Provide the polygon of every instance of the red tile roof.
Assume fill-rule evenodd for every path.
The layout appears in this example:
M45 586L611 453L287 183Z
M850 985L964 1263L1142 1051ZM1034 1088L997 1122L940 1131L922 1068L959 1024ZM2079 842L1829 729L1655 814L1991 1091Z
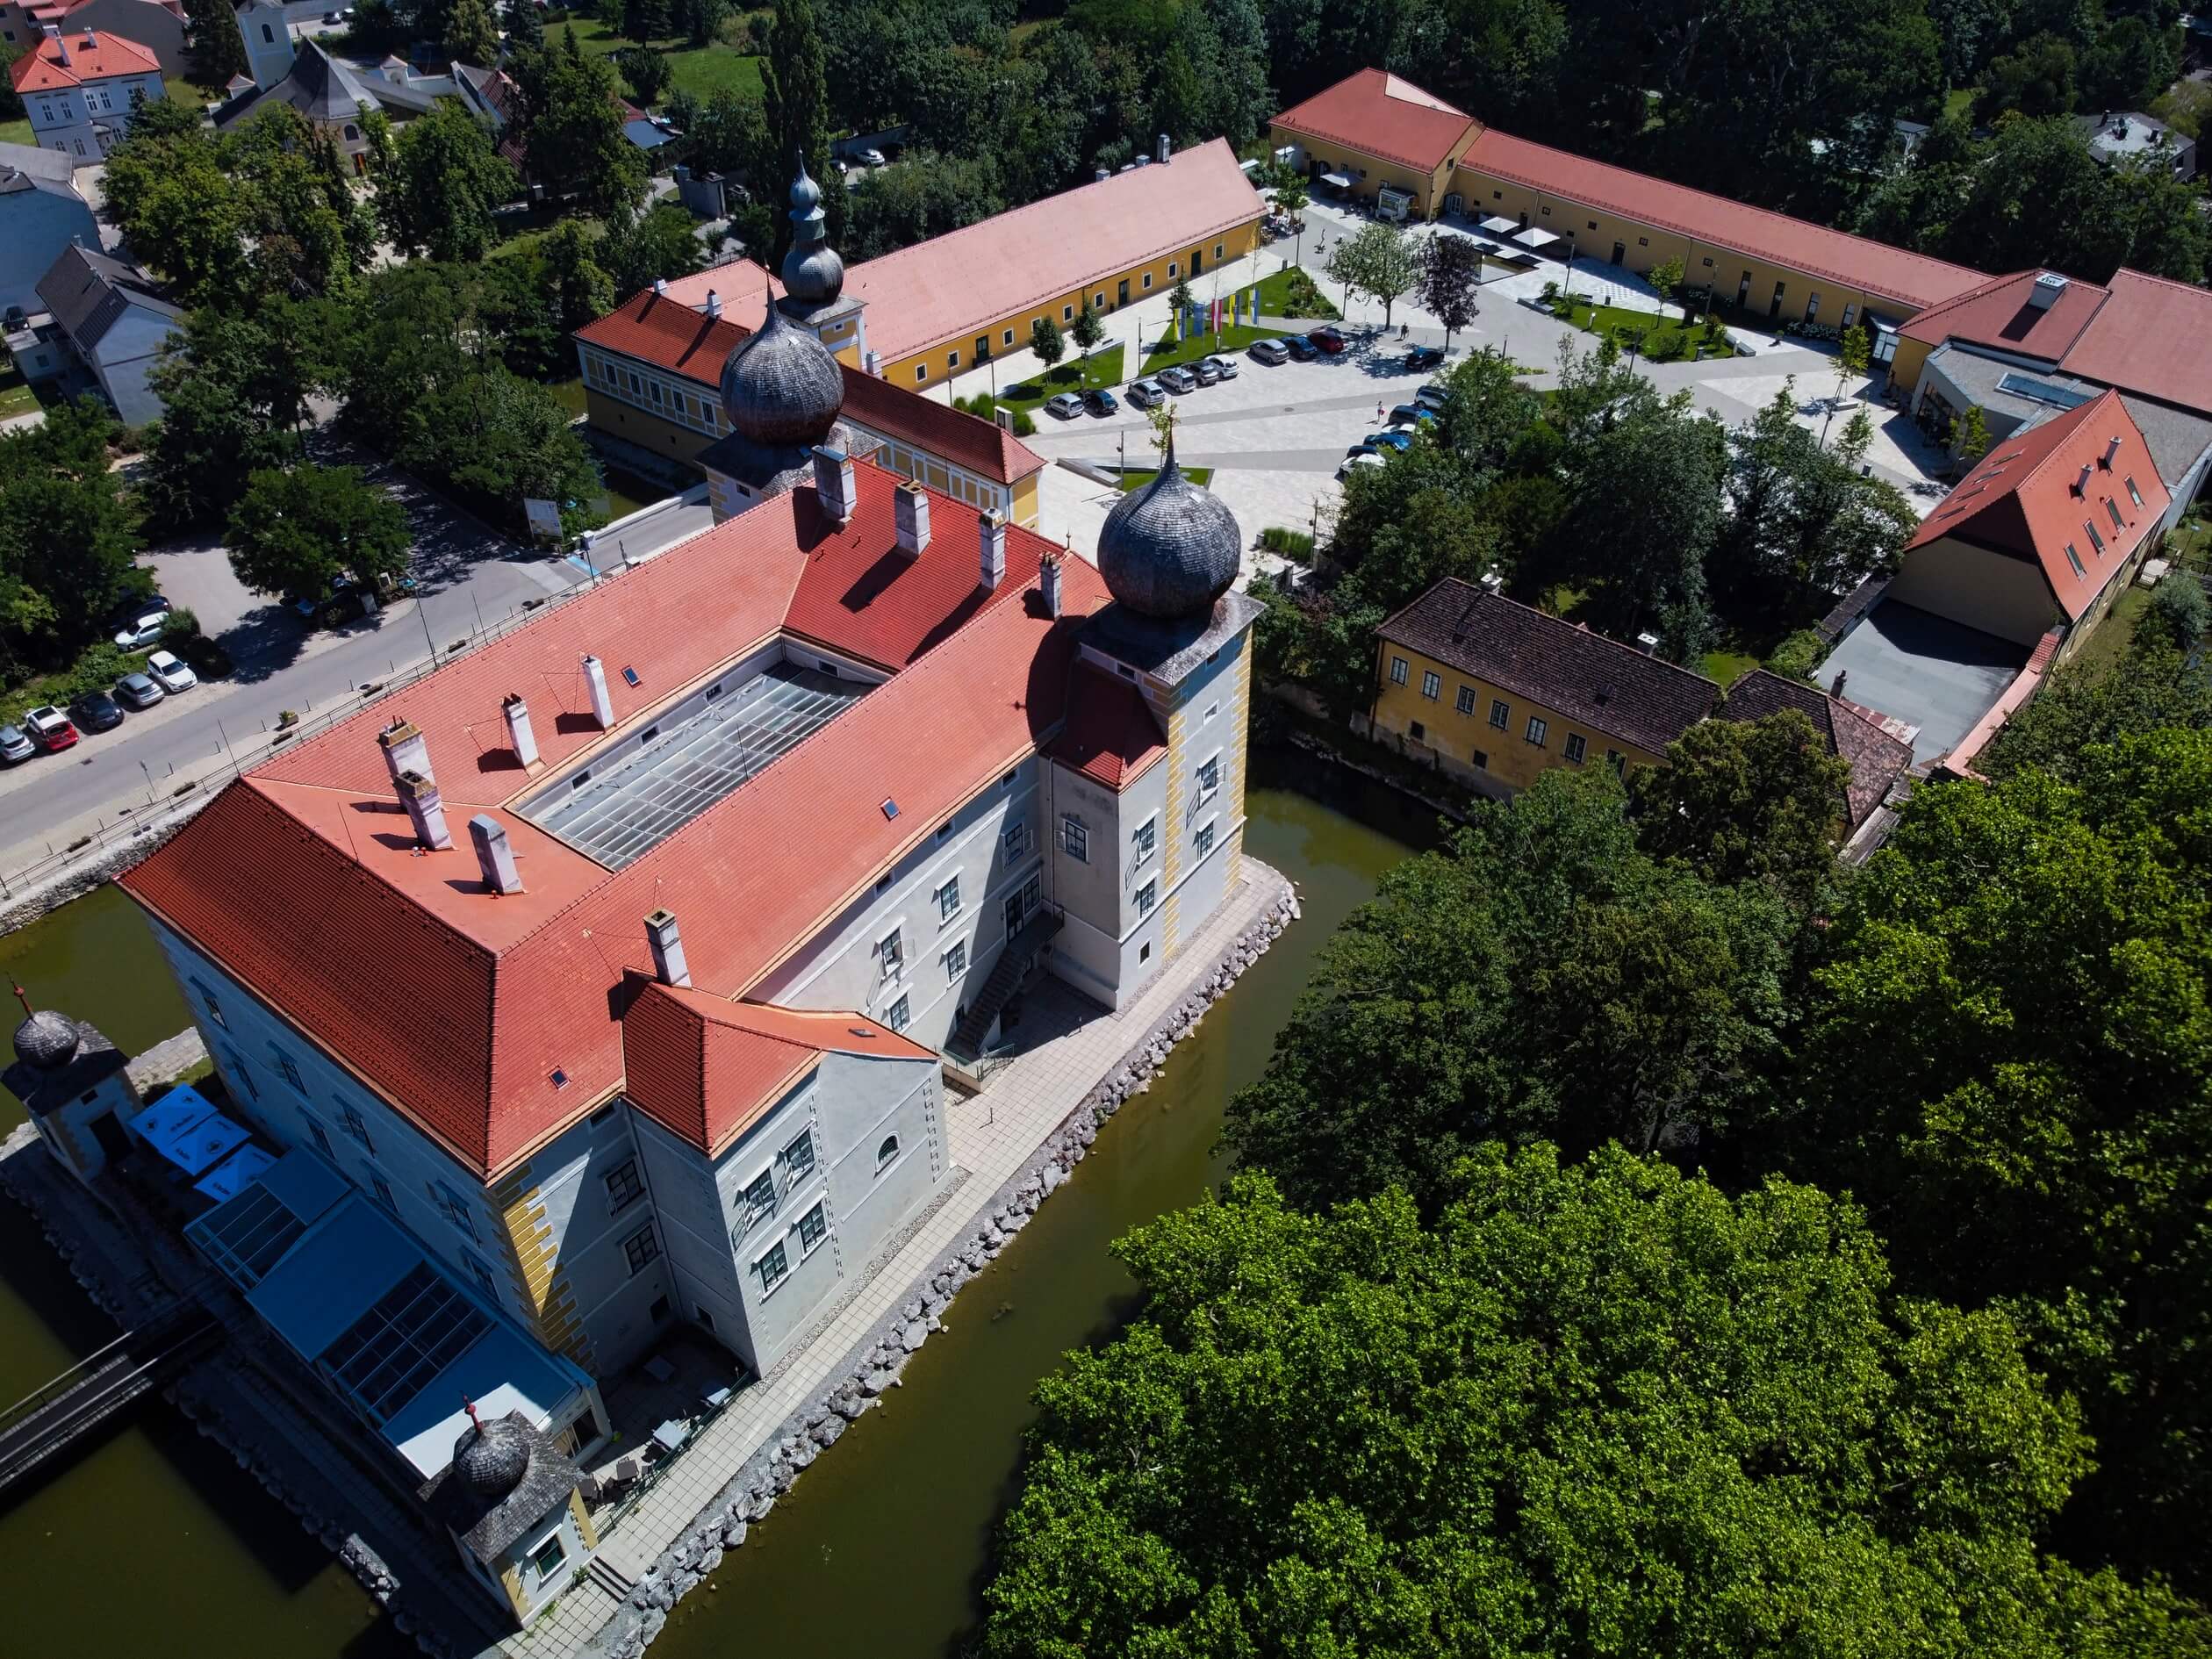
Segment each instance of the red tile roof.
M33 50L16 59L10 68L12 83L18 94L70 89L91 82L137 75L160 75L161 68L156 54L139 43L110 32L67 31L58 37L39 37Z
M1216 140L1174 154L1167 164L1146 166L1069 190L852 268L847 272L844 292L871 304L867 324L871 347L887 364L945 345L959 345L1005 319L1017 319L1119 273L1211 241L1260 218L1263 206L1225 140ZM1026 338L1026 320L1017 326L1017 336Z
M1933 345L1952 339L2055 362L2062 359L2108 297L2108 291L2096 284L2069 280L2052 305L2040 309L2031 303L2042 270L2029 269L1995 278L1954 298L1925 310L1902 325L1901 336Z
M670 987L651 980L633 979L626 988L633 998L621 1021L627 1097L677 1135L711 1154L718 1153L748 1128L830 1052L872 1059L936 1061L935 1053L860 1014L838 1011L801 1011L730 1001L689 988Z
M1089 663L1078 668L1067 723L1050 750L1053 758L1118 793L1167 752L1156 717L1135 686Z
M120 882L135 898L219 962L480 1174L506 1167L621 1084L624 1045L617 1004L626 973L650 971L642 917L663 906L679 916L695 983L711 994L743 995L952 812L1057 733L1066 711L1076 628L1108 597L1092 566L1066 562L1064 618L1047 618L1035 588L1010 582L956 631L722 801L617 873L534 827L506 804L607 738L588 717L576 664L585 650L605 658L620 731L781 628L823 543L811 489L772 500L564 605L242 778ZM396 808L374 733L399 715L424 731L456 848L420 853ZM481 809L506 830L525 891L499 896L478 880L464 820ZM877 547L893 545L892 476L862 464L854 524ZM545 770L526 774L507 747L499 700L514 690L528 697ZM977 514L935 494L930 508L947 558L972 567ZM1046 543L1011 526L1008 563L1032 571ZM891 610L942 600L935 580L878 595Z
M1913 745L1884 726L1885 716L1761 667L1742 677L1727 692L1717 716L1727 720L1756 721L1792 707L1806 716L1829 754L1841 756L1851 767L1845 791L1846 822L1853 831L1881 804L1891 786L1912 763Z
M1397 76L1378 69L1362 69L1273 118L1271 126L1296 134L1314 137L1433 174L1478 126L1469 115Z
M1502 179L1639 222L1677 232L1709 247L1752 257L1860 289L1914 311L1949 300L1986 284L1983 273L1486 129L1474 140L1460 164L1462 169Z
M2069 372L2187 409L2212 413L2212 291L2122 268L2111 278L2108 300L2088 322L2060 365Z
M1951 537L2037 562L2065 614L2077 621L2144 537L2152 533L2172 499L2119 392L2113 391L1996 443L1905 545L1907 555ZM2083 521L2094 524L2105 549L2099 552ZM2115 439L2119 446L2108 469L2103 460ZM2127 490L2129 478L2143 499L2139 506ZM2110 514L2116 507L2122 523L2116 528Z
M954 409L843 363L845 413L851 420L885 436L900 441L1008 486L1043 469L1046 462L996 424ZM644 290L616 310L577 331L577 338L674 372L707 388L717 388L721 369L729 352L751 333L728 315L715 320L675 296L673 284L668 296ZM751 289L754 308L760 305L761 287ZM703 306L707 290L699 289L695 303Z

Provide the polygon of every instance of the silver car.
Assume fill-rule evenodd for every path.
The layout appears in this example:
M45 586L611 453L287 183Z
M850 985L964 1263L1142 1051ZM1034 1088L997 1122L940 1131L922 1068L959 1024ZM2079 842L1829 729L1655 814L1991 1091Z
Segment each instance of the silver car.
M0 725L0 764L13 765L33 757L37 751L36 745L15 725Z
M1205 363L1211 366L1217 372L1217 378L1223 380L1237 378L1238 370L1234 360L1224 356L1212 356L1204 360Z

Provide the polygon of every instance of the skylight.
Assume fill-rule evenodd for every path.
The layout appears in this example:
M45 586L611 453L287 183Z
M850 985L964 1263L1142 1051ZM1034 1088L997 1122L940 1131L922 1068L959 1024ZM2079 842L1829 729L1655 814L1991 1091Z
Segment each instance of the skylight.
M489 1318L456 1287L426 1264L420 1263L332 1344L320 1359L339 1387L379 1426L390 1421L491 1327Z
M305 1231L289 1208L257 1182L194 1224L192 1234L205 1253L241 1290L252 1290Z

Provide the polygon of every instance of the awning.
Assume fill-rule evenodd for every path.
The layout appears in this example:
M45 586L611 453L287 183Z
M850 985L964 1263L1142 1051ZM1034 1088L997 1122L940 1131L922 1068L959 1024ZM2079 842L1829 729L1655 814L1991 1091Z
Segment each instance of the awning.
M230 1198L277 1161L261 1148L249 1144L241 1146L194 1184L196 1189L219 1202Z
M1542 228L1532 226L1517 233L1512 240L1532 248L1540 248L1565 240L1556 234Z
M1411 191L1403 188L1386 184L1378 188L1378 196L1382 198L1392 199L1401 202L1411 204L1414 198Z
M211 1102L189 1085L178 1085L131 1119L127 1126L159 1154L189 1175L200 1176L250 1138L248 1131L220 1115Z
M1512 236L1520 228L1517 220L1492 214L1479 220L1478 228L1489 233L1502 236Z
M1339 172L1329 172L1322 175L1320 182L1333 188L1340 190L1350 190L1353 185L1353 181L1349 176Z

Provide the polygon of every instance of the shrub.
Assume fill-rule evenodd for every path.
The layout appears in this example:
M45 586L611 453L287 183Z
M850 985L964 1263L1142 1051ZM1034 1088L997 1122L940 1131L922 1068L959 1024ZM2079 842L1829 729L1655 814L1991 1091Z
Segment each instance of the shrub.
M169 612L164 621L162 636L162 644L174 650L181 651L184 644L201 636L201 628L195 613L186 607L177 607Z
M1260 544L1263 549L1275 553L1301 564L1311 564L1315 542L1311 535L1278 526L1265 528L1260 537Z
M1815 629L1806 628L1794 632L1783 640L1766 661L1765 667L1783 677L1809 681L1828 650L1828 643Z
M1012 430L1016 437L1025 437L1037 434L1037 426L1028 411L1016 409L1013 414Z
M2193 575L2186 571L2172 571L2156 586L2139 627L2160 628L2179 650L2187 652L2197 644L2212 623L2212 602L2208 602L2202 587Z

